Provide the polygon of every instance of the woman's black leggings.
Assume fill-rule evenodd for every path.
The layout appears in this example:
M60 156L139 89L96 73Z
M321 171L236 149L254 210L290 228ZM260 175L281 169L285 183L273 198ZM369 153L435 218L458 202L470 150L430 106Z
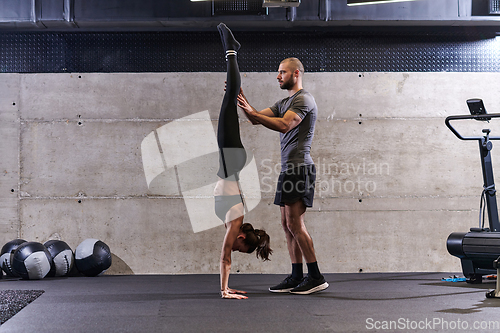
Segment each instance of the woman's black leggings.
M217 139L219 148L219 169L217 175L224 179L234 175L238 181L238 173L245 165L247 156L241 140L237 110L237 97L240 91L241 80L236 55L229 55L227 58L227 68L226 89L221 108L218 125Z

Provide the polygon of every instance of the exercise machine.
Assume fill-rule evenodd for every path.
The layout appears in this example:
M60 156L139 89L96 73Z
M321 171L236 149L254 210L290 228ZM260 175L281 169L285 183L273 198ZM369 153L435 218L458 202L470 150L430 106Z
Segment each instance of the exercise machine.
M483 136L463 136L451 125L450 121L470 120L474 120L488 123L495 118L499 118L500 114L487 114L481 99L469 99L467 102L471 115L466 115L450 116L446 118L445 124L460 140L471 141L477 140L479 145L483 178L484 183L480 202L479 217L479 226L476 228L470 228L470 232L455 232L449 235L447 242L447 250L452 255L460 258L462 267L463 273L468 283L482 283L482 275L496 274L500 255L500 228L491 156L491 151L493 147L492 140L500 140L500 136L490 136L491 130L486 128L482 130ZM485 228L485 218L486 212L488 216L489 226Z

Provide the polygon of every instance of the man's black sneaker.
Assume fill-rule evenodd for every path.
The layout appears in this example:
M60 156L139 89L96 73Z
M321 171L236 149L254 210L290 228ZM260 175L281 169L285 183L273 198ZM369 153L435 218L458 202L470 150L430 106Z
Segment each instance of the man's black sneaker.
M321 275L320 279L314 279L308 275L307 275L298 286L289 291L291 292L290 293L296 294L300 294L304 295L309 294L323 290L328 289L329 285L325 280L323 276Z
M291 290L300 285L302 280L297 280L293 278L292 279L292 275L289 275L279 284L275 286L269 288L269 291L273 292L282 293L291 291Z

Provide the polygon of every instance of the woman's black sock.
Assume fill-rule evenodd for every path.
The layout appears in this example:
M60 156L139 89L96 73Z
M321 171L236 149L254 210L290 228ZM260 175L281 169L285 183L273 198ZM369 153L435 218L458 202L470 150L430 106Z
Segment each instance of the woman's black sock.
M228 55L236 55L236 53L240 48L240 44L234 37L231 31L224 23L220 23L217 27L218 30L223 44L224 49L226 52L226 58L227 56Z

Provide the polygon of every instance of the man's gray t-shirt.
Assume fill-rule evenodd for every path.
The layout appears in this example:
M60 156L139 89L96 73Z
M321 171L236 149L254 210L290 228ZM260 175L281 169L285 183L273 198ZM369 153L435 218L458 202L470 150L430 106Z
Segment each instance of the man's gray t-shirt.
M312 141L314 134L315 124L317 116L317 106L313 96L302 89L290 97L281 100L277 102L270 108L276 117L283 117L288 110L295 112L302 120L297 126L285 134L280 133L281 151L281 172L303 165L310 165L314 163L310 155L310 150Z

